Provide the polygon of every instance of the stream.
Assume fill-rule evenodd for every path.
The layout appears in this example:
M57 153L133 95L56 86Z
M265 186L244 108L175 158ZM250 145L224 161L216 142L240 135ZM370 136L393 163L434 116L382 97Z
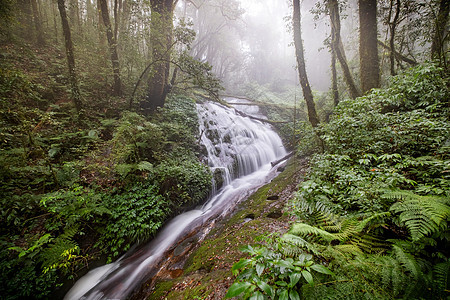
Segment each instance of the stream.
M214 175L212 192L208 200L202 205L181 214L166 223L153 240L145 244L130 250L116 262L94 269L78 280L65 297L66 300L83 299L127 299L139 290L141 286L156 276L170 258L169 253L181 245L187 238L195 235L197 242L206 236L216 220L226 215L240 202L260 187L269 182L277 175L278 166L272 166L271 163L285 156L286 152L278 135L270 125L238 114L235 109L211 102L196 105L199 117L201 141L206 148L208 154L205 160ZM249 115L265 118L258 112L258 107L250 105L235 105L239 110ZM242 100L228 98L227 102L242 103Z

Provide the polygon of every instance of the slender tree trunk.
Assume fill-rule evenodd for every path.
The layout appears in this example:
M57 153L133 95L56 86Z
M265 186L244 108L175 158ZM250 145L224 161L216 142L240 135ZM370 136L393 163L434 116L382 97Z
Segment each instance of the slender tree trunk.
M389 55L390 61L390 71L392 76L396 75L395 66L395 57L396 59L395 50L395 40L396 26L398 25L398 21L400 13L401 4L400 0L396 0L396 9L395 13L394 18L391 23L389 16L390 36L390 44L389 42L390 48L390 57ZM391 8L392 8L394 0L391 0Z
M72 100L78 113L79 113L82 107L81 96L79 91L76 73L75 68L75 63L73 47L70 28L67 16L64 0L57 0L58 8L60 13L62 25L66 51L69 73L69 80L71 87L72 96Z
M301 35L301 23L300 4L299 0L293 0L293 18L294 40L298 70L300 83L302 87L304 98L306 102L308 113L308 117L310 122L313 127L317 127L319 123L319 118L318 118L310 85L308 81L304 59L303 41Z
M32 21L33 20L32 5L31 0L18 0L17 3L18 7L20 11L20 17L19 22L22 23L20 27L23 31L22 35L24 36L26 40L32 41L33 39L33 31L34 33Z
M170 58L170 49L172 46L173 16L174 4L173 0L150 0L151 12L150 37L152 60L156 62L153 67L152 75L150 79L147 97L146 101L141 105L146 112L154 111L158 107L163 107L168 92L169 84Z
M58 33L57 18L57 14L55 10L55 7L53 3L51 3L53 16L54 25L55 35L55 44L58 44Z
M106 0L99 0L101 6L100 6L103 22L106 28L106 33L109 46L114 76L114 84L113 88L115 96L122 96L122 85L120 75L120 68L118 55L117 50L117 43L115 38L113 32L111 24Z
M341 66L344 76L345 81L349 90L350 97L354 99L362 95L358 88L354 81L353 77L348 66L347 60L344 49L340 34L341 27L340 20L339 5L337 0L329 0L328 5L331 23L332 35L332 46L335 50L336 56Z
M36 0L31 0L31 4L33 13L33 18L35 29L36 34L37 44L42 46L43 45L45 44L44 35L41 20L39 13L37 2Z
M331 48L331 60L332 80L332 85L333 101L335 106L337 106L339 102L339 95L337 78L336 61L336 52L333 46Z
M105 36L103 33L103 26L104 26L102 14L101 5L101 0L97 0L97 4L98 22L98 30L99 36L100 48L103 49L105 48L106 41ZM101 52L103 52L102 50Z
M445 38L448 33L447 25L449 16L450 8L450 1L446 0L440 0L439 12L437 18L435 22L435 26L434 35L432 40L431 51L431 59L441 59L446 57L443 56L444 42Z
M378 88L380 85L380 78L379 61L377 45L378 38L377 37L377 4L376 0L358 0L359 4L360 41L360 45L359 49L360 55L360 62L361 84L362 92L366 93L373 88Z

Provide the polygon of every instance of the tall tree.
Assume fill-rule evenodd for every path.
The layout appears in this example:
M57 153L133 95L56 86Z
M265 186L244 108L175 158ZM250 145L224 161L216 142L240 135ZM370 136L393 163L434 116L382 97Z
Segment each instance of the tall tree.
M67 16L64 0L57 0L58 8L60 13L64 38L65 42L65 46L67 59L69 72L69 81L71 86L72 100L78 113L82 109L81 95L79 90L75 68L75 63L73 45L72 41L70 28Z
M308 113L308 117L310 122L313 127L317 127L319 123L319 119L315 107L315 105L310 85L308 80L304 58L303 41L301 35L301 21L300 4L300 0L293 0L293 23L294 41L297 63L300 83L303 91L303 95L306 102Z
M336 52L333 46L331 48L331 60L332 80L332 87L333 101L335 106L337 106L339 102L338 80L337 76L336 61Z
M439 10L438 15L435 22L435 28L431 48L431 55L433 59L440 58L438 59L444 58L443 53L444 40L448 34L448 30L447 25L449 16L450 8L450 1L446 0L440 0Z
M363 93L368 92L371 88L376 88L380 86L380 78L379 61L377 43L377 0L358 0L359 6L360 41L359 48L360 58L361 88Z
M362 95L361 94L355 83L352 75L348 66L347 60L344 49L340 34L341 26L340 21L339 4L337 0L328 0L328 9L331 23L332 37L332 48L335 52L341 66L344 76L345 81L348 87L351 98L354 99Z
M395 66L395 61L396 57L395 52L395 40L396 28L399 22L400 11L401 9L401 4L400 0L396 0L394 16L392 22L391 19L392 11L394 4L394 0L390 0L390 5L388 21L389 22L390 36L389 44L390 50L389 56L390 62L390 71L392 76L396 75Z
M172 44L173 26L173 22L174 0L150 0L151 14L150 43L153 65L152 75L149 80L147 97L146 101L142 104L142 108L147 112L155 110L158 107L163 107L165 102L166 97L170 89L169 80L170 60Z
M113 87L114 95L118 96L122 95L122 86L120 74L120 67L118 54L117 47L117 36L113 32L112 26L110 21L108 8L106 0L99 0L100 8L101 13L103 22L106 28L106 34L109 46L112 65L114 76L114 83ZM116 32L116 30L113 31Z
M31 0L31 4L33 13L33 18L35 29L37 41L38 46L39 45L45 45L44 36L41 19L39 14L38 5L36 0Z

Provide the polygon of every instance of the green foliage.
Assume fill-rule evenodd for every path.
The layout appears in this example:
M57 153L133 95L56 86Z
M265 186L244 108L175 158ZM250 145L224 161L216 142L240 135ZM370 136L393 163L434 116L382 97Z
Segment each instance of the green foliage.
M448 77L442 75L442 70L430 64L418 67L393 78L389 88L376 90L364 97L340 103L328 124L323 125L320 130L327 152L313 157L310 178L301 184L296 196L289 204L292 212L307 222L295 224L283 238L290 246L284 248L286 253L295 254L304 251L314 254L316 258L327 260L336 275L336 281L326 286L319 286L313 289L304 286L302 293L306 298L355 299L380 299L407 298L434 299L448 296L448 260L447 256L449 211L448 138L449 134Z
M194 88L199 88L206 91L211 98L215 99L219 99L219 93L223 88L220 83L220 81L212 71L212 66L208 62L204 62L200 61L189 55L190 54L186 51L180 54L178 59L177 66L184 74L184 80L191 82Z
M170 210L164 198L158 194L158 187L153 185L137 184L130 189L125 193L112 196L107 196L103 203L111 213L111 217L98 243L98 247L102 248L104 252L114 257L129 249L133 243L145 241L154 234L163 224L170 212Z
M232 270L233 274L237 277L236 281L229 289L225 298L231 298L243 294L244 299L289 299L293 300L300 299L299 291L303 285L307 285L314 286L315 283L313 275L315 271L317 274L334 275L328 268L321 264L314 264L311 255L300 254L294 257L286 257L279 251L283 243L275 240L267 246L261 245L257 245L253 247L249 245L240 250L249 254L250 258L241 260L233 265Z
M117 127L112 141L113 145L113 152L116 158L119 163L138 163L141 161L146 161L153 162L158 159L161 154L164 138L163 133L159 127L145 119L144 117L133 112L125 112L122 117Z
M391 206L390 210L398 215L399 221L407 227L411 235L412 241L417 241L423 238L423 237L447 230L447 222L450 218L450 198L445 198L433 196L421 196L406 191L402 191L383 195L386 197L391 197L399 199L396 203Z
M170 159L162 162L155 170L155 181L159 187L160 193L167 196L170 200L174 208L175 208L185 205L193 205L199 203L207 197L211 188L212 176L210 171L206 166L195 160L186 158L182 161L179 159Z

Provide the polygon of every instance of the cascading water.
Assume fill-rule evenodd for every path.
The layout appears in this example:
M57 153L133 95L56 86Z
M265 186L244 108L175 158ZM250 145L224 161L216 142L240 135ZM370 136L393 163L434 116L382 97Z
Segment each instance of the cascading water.
M116 262L93 270L79 280L67 294L64 299L125 299L138 289L143 282L156 275L161 267L161 263L169 249L175 247L180 239L193 231L206 226L218 217L224 215L240 201L258 188L271 180L276 174L276 169L270 163L284 156L286 152L279 137L270 126L240 115L234 110L218 104L210 102L198 105L201 139L208 152L207 162L214 174L214 188L210 198L204 205L195 209L181 214L166 224L155 239L139 249L127 254ZM253 115L257 114L257 107L246 105L239 109Z

